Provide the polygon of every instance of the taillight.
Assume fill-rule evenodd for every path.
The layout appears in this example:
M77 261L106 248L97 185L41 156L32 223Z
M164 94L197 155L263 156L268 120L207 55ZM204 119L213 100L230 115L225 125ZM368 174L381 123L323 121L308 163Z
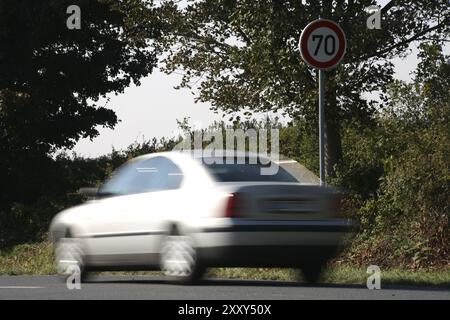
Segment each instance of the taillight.
M240 207L239 200L240 202L239 197L237 193L230 193L228 196L225 211L224 216L228 218L235 218L239 216Z

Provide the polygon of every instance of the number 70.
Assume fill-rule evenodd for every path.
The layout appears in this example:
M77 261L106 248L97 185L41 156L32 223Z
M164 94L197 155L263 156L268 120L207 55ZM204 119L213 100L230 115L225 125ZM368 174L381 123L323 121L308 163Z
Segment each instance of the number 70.
M317 56L322 45L324 44L324 53L330 56L334 54L336 50L336 42L335 38L331 35L323 36L325 35L313 35L312 37L312 41L316 42L318 39L318 42L316 48L313 55Z

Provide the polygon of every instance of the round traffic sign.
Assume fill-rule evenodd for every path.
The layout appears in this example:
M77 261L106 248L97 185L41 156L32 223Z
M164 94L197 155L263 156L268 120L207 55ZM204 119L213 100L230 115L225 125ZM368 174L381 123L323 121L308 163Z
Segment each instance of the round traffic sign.
M330 69L336 66L341 60L344 57L346 49L346 38L344 33L338 24L333 21L325 19L318 19L308 24L302 32L299 43L299 46L302 58L310 65L319 69Z

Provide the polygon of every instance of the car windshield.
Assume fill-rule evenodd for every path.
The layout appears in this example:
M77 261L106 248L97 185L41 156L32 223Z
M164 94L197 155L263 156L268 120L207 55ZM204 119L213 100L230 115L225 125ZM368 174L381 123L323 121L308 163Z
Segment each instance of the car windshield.
M245 157L245 164L240 164L235 161L231 164L226 164L226 159L214 158L203 158L202 163L205 167L218 181L223 182L256 181L261 182L299 182L296 178L281 167L274 163L265 165L260 163L254 164L249 164L248 157ZM268 174L264 174L263 168L269 169L272 164L272 168Z
M106 183L99 189L99 196L107 196L133 194L156 191L178 189L183 178L182 171L171 161L165 157L157 156L147 159L140 159L131 161L120 167Z
M98 194L101 196L110 196L124 194L124 189L131 181L133 174L136 169L136 162L131 164L127 163L118 168L112 175L99 189Z

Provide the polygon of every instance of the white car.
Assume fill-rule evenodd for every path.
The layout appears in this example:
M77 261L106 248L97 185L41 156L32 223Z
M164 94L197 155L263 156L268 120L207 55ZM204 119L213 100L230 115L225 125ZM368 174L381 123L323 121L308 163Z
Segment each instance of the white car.
M352 222L338 217L336 202L338 195L335 189L300 182L280 165L275 175L261 175L261 169L269 165L257 164L221 163L226 161L219 157L194 156L180 152L166 152L141 156L126 163L97 192L95 198L83 204L63 211L55 216L50 227L50 236L55 246L56 263L61 274L70 274L75 266L84 275L89 271L126 270L161 270L175 282L188 283L199 279L207 267L292 267L301 269L306 279L311 282L317 281L324 264L333 256L340 245L342 237L349 231ZM249 161L249 153L243 157Z

